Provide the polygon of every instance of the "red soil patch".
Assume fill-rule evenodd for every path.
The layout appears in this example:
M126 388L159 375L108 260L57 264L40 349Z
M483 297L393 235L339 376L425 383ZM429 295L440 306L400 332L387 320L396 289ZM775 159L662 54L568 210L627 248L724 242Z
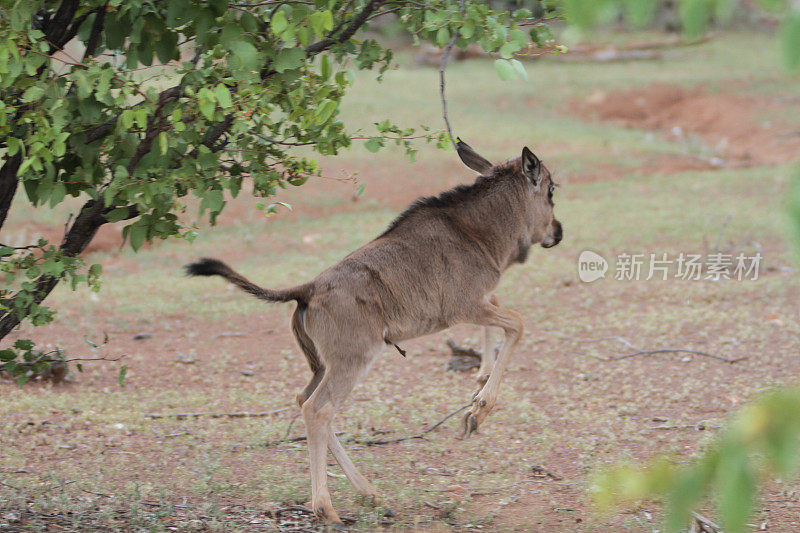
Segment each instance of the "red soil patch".
M615 92L598 91L581 100L572 103L571 108L580 113L588 113L602 120L607 120L624 126L665 132L677 136L696 135L734 166L743 166L781 164L794 160L800 150L800 137L782 134L793 125L758 120L765 112L781 110L780 104L770 100L724 93L711 93L699 88L690 89L676 86L654 84L643 88L638 88Z

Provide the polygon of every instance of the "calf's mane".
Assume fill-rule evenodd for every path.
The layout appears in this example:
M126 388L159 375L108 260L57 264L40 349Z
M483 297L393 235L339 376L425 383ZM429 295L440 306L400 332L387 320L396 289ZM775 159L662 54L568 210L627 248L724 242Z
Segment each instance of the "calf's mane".
M466 204L487 193L490 189L510 180L520 171L520 163L515 159L501 165L495 166L489 176L480 176L471 184L462 184L434 196L422 197L416 200L392 222L384 232L380 234L378 238L386 236L405 222L413 215L427 208L451 208Z

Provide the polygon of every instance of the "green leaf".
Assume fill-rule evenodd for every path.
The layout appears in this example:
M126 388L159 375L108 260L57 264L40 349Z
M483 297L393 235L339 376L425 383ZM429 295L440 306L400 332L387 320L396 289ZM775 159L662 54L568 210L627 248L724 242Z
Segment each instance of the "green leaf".
M282 72L298 68L304 63L306 57L304 49L297 47L292 48L283 48L278 54L273 64L273 68L278 72Z
M383 139L377 138L370 138L365 144L365 148L369 151L374 153L378 151L384 144Z
M38 85L33 85L24 92L22 96L21 101L26 103L31 102L38 101L45 93L45 89Z
M508 60L502 59L497 59L494 63L495 68L501 80L506 81L510 80L515 79L516 75L516 71L514 67Z
M59 181L54 184L51 190L49 202L51 209L57 205L62 202L66 194L66 187L64 183Z
M6 362L14 360L16 357L16 353L11 349L3 349L5 350L0 350L0 361Z
M781 47L784 65L790 70L796 70L800 65L800 13L795 13L784 20L782 25L780 38L781 40Z
M155 51L160 63L165 64L177 57L178 53L177 42L178 44L178 33L174 32L168 32L160 35L155 44Z
M332 29L332 26L328 28L328 24L332 22L332 16L330 10L324 11L315 11L309 18L309 22L314 32L318 37L322 37L326 31Z
M128 234L129 240L131 246L134 251L138 251L141 247L145 241L147 234L147 228L144 224L136 223L127 227L131 228L130 229Z
M337 102L332 100L324 100L319 106L317 110L316 116L318 124L324 124L329 120L336 110L338 106Z
M119 371L118 378L118 384L122 387L126 386L125 385L125 381L127 373L128 368L127 365L122 365Z
M199 90L198 98L199 96L198 105L202 114L210 121L214 119L216 104L216 94L205 87Z
M243 13L240 18L240 22L243 30L250 33L258 33L260 30L260 25L258 21L254 16L249 13Z
M168 136L166 132L160 132L157 139L161 155L166 155L168 151L169 145Z
M460 29L460 34L463 38L467 39L471 39L475 32L475 26L474 22L470 19L465 22Z
M521 79L527 81L529 78L526 70L523 64L519 60L515 59L511 59L509 62L517 73Z
M725 529L735 532L743 532L747 530L746 524L751 512L755 495L755 480L752 473L746 450L740 443L724 446L720 453L720 462L718 466L718 476L719 506L721 515L724 519Z
M35 345L34 342L29 339L19 339L14 342L14 347L18 349L27 351L32 350Z
M436 43L440 46L444 46L448 44L450 40L450 32L447 26L441 26L437 32L436 37Z
M327 54L323 54L320 59L320 74L323 80L328 80L332 74L332 70L330 60Z
M225 84L218 84L215 89L215 93L217 101L222 108L225 109L232 107L232 99L231 94L228 88Z
M679 12L684 33L688 39L696 39L702 36L706 29L710 14L709 0L682 0L680 3Z
M622 5L626 21L634 28L638 29L647 26L653 19L656 12L657 4L657 0L623 0Z
M219 212L222 208L224 204L224 199L223 192L218 189L211 189L206 192L201 203L201 209L208 209L213 212Z
M279 36L288 26L288 22L284 11L279 9L272 18L270 29L274 35Z
M516 43L512 42L508 42L501 46L499 51L501 58L508 59L512 58L514 53L520 50L522 48Z
M143 108L140 108L135 111L135 121L138 127L143 130L147 128L148 115L147 110Z
M104 216L110 223L114 223L123 220L128 216L129 212L129 208L125 207L117 207Z
M260 66L258 51L254 45L245 41L236 41L231 44L231 51L236 60L241 68L247 71L254 70L258 70Z

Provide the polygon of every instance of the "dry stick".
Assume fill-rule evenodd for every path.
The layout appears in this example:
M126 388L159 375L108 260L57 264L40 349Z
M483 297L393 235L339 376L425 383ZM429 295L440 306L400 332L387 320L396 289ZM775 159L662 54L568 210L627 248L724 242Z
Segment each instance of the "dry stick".
M181 420L192 417L196 418L206 416L213 418L219 418L223 417L234 418L257 417L265 417L280 413L288 410L291 408L287 407L278 410L265 412L232 412L228 413L222 412L206 412L184 413L169 413L165 414L153 413L148 413L144 416L154 419L172 418L173 417Z
M361 440L351 436L347 440L347 442L353 442L359 444L371 446L376 445L382 445L414 439L423 439L425 435L429 433L437 428L450 418L471 406L473 404L467 404L450 413L434 424L418 434L390 439ZM273 446L285 443L294 443L308 440L306 436L300 436L289 439L285 438L275 441L266 442L265 446ZM336 432L336 436L341 435L345 432Z
M673 425L650 426L645 429L652 430L663 430L686 429L694 429L700 431L708 429L719 429L722 427L718 425L708 425L701 423L695 424Z
M711 353L686 349L657 349L655 350L646 350L618 356L605 358L606 361L616 361L630 358L638 356L646 356L664 353L684 353L702 356L711 358L731 364L747 359L746 356L731 359Z
M452 133L451 127L448 116L447 107L447 101L445 95L445 71L450 53L460 33L456 31L446 46L441 58L439 71L440 79L440 94L442 105L442 112L448 135L455 151L457 152L457 145ZM464 0L460 0L460 4L459 11L463 17L465 11Z
M618 361L638 356L646 356L664 353L684 353L707 357L711 358L732 364L747 359L746 356L730 359L716 354L688 349L665 349L643 350L635 346L629 341L622 337L614 336L596 338L582 339L561 335L560 338L571 339L580 342L597 342L607 340L616 340L636 351L632 353L605 357L593 355L583 352L575 351L568 352L588 356L606 362Z
M704 527L703 531L721 532L721 527L709 519L693 511L691 513L697 523ZM710 528L710 530L704 529L706 528Z
M563 482L538 479L524 479L514 483L492 488L476 488L468 490L470 495L488 495L519 486L526 483L531 483L561 486L569 486L578 485L578 482ZM449 487L444 489L423 489L424 492L440 493L445 492L458 492Z
M22 489L14 485L6 483L7 482L0 481L0 485L10 488L11 488L18 491L22 491Z
M480 360L483 356L483 352L469 346L457 344L456 342L448 338L446 341L447 346L449 347L451 351L453 356L466 356L476 358Z
M286 443L291 443L302 442L307 440L307 436L298 436L291 438L285 438L273 441L265 442L264 446L268 447ZM344 432L340 431L335 433L336 437L344 434Z
M349 439L353 442L370 446L375 445L381 445L399 442L414 439L423 439L425 435L434 430L450 418L473 405L468 403L467 405L463 406L452 412L425 430L418 434L390 439L379 439L364 441L353 438Z

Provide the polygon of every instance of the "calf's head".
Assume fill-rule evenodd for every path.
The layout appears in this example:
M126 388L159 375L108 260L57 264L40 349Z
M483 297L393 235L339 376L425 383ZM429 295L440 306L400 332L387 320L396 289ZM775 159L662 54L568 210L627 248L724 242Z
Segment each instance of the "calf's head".
M532 151L524 146L520 160L520 166L523 176L529 181L531 189L531 204L532 214L531 243L540 243L542 247L549 248L559 244L563 236L562 224L554 217L554 191L557 185L553 180L550 172Z
M542 247L549 248L559 244L563 235L562 224L554 217L554 203L553 199L554 191L557 185L553 180L550 172L534 153L524 146L520 158L509 162L512 168L524 178L528 191L529 202L530 244L540 243ZM457 143L457 151L463 163L468 167L485 176L492 176L496 167L493 164L478 154L468 145L459 139Z

